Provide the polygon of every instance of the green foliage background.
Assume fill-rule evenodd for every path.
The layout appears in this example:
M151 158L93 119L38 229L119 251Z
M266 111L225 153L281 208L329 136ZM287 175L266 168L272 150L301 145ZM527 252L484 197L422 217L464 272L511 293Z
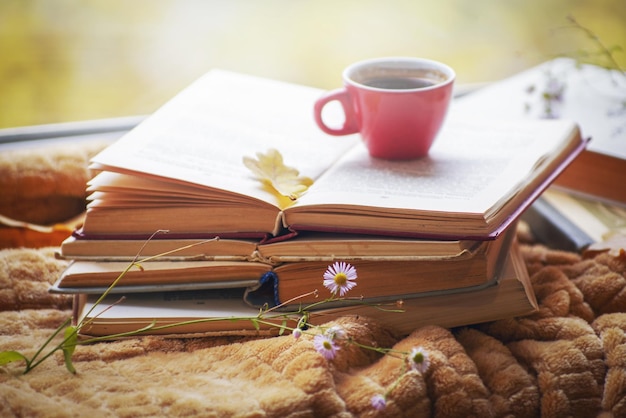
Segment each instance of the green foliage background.
M330 89L339 86L341 70L352 61L379 56L401 55L420 56L445 61L457 70L459 83L483 82L504 77L558 55L593 51L595 47L583 33L570 27L566 17L571 15L601 38L606 45L626 47L626 0L394 0L388 1L364 0L206 0L1 0L0 5L0 127L6 127L151 113L177 92L209 69L217 67ZM626 67L626 51L614 54L622 67Z

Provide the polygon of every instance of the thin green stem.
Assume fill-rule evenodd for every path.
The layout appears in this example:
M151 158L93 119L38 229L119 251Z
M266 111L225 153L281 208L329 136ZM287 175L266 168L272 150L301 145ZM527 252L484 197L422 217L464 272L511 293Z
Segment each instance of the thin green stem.
M71 322L71 318L67 318L44 343L32 357L27 362L24 374L33 369L44 361L51 356L55 352L61 348L63 343L58 345L46 354L39 360L35 361L39 356L58 334L64 330Z
M402 358L407 355L407 353L399 350L395 350L391 348L377 347L366 345L358 342L350 338L349 343L358 347L364 349L380 353L380 354L392 356L398 358Z
M576 29L583 31L590 40L596 44L600 51L600 55L605 56L610 62L610 68L617 70L622 76L626 77L626 71L623 70L620 65L615 58L613 53L592 30L584 26L577 21L572 15L568 15L567 18L572 24Z
M141 263L153 260L186 249L209 242L219 240L219 237L197 242L192 244L159 254L140 259L140 255L148 243L156 234L168 232L164 230L158 230L143 245L140 250L124 269L98 298L82 318L75 325L70 327L72 318L66 319L44 343L30 359L22 355L14 356L9 361L22 358L26 363L24 374L28 373L59 350L64 351L66 366L71 373L75 372L70 360L76 345L84 345L97 342L142 335L148 332L155 332L202 323L224 321L249 321L258 332L262 326L264 330L279 329L279 336L286 330L293 331L297 328L303 331L314 325L308 322L317 309L328 303L340 301L348 308L352 305L366 305L390 312L405 312L401 309L388 309L378 304L369 304L364 302L362 298L339 298L335 295L317 302L306 305L301 304L295 309L296 302L300 299L319 294L317 290L291 299L279 305L269 308L261 308L256 316L240 317L219 317L194 319L161 325L157 325L156 319L143 327L130 331L101 336L78 339L78 335L87 333L81 332L88 328L91 322L106 310L102 311L93 316L94 311L113 290L130 270L134 268L142 269ZM363 349L372 350L385 355L393 355L399 357L400 353L392 349L368 346L349 339L349 342ZM63 340L43 355L52 342L65 328L66 332ZM290 311L281 310L293 305L294 309ZM288 321L293 321L295 326L288 325Z

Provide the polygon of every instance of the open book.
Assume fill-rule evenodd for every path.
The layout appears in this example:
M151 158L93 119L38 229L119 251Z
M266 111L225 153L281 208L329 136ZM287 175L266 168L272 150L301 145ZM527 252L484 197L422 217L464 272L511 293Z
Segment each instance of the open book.
M514 118L523 117L529 120L548 117L572 119L578 122L584 137L591 137L588 147L555 181L556 186L593 198L626 205L626 122L624 104L626 100L626 72L606 69L592 65L579 65L574 59L556 58L503 80L494 83L454 101L450 112L479 117L485 113L494 118ZM554 100L547 100L546 95L554 97Z
M428 157L410 161L385 161L370 157L358 136L334 137L321 133L312 119L313 104L322 92L317 89L215 70L210 72L182 92L133 130L94 158L92 168L103 171L89 184L91 194L84 226L77 236L90 239L116 239L145 238L161 228L181 237L209 237L227 234L249 238L283 235L288 231L319 231L360 233L457 240L462 239L489 239L500 235L585 146L576 124L566 121L505 121L485 115L481 118L449 117ZM315 182L295 201L278 194L254 176L242 162L243 157L264 153L269 149L278 149L287 165Z
M184 290L246 288L244 299L253 306L310 303L319 301L320 295L327 291L322 285L322 274L333 261L340 260L351 263L358 270L358 296L369 300L392 297L408 297L429 292L490 286L497 278L512 241L516 228L510 228L506 233L493 240L479 242L454 254L410 254L412 244L420 241L406 239L406 249L398 253L379 247L369 248L355 240L347 241L342 251L330 253L323 246L314 251L315 239L309 239L310 246L303 246L303 253L289 253L281 249L288 243L299 242L301 238L270 244L280 247L270 255L260 259L263 250L255 252L246 261L224 258L207 260L193 256L185 258L145 261L138 260L141 268L130 268L130 261L109 261L73 260L50 291L57 293L79 293L102 294L124 272L123 276L110 292L116 294ZM362 252L353 252L360 248Z
M294 328L302 315L288 315L293 311L268 313L264 318L267 322L275 323L273 327L246 319L233 320L228 318L257 318L260 309L251 307L243 302L241 289L235 289L231 292L220 291L216 293L211 291L132 293L120 300L120 295L111 294L94 308L97 295L77 295L76 321L90 321L79 332L85 335L103 336L134 331L146 327L143 334L230 333L254 333L258 332L277 333L280 325ZM321 324L340 316L355 315L371 317L402 333L408 333L423 325L430 324L451 327L496 320L530 313L538 308L526 269L517 246L513 245L497 280L491 285L472 291L461 291L437 292L414 298L405 297L387 302L369 302L365 300L353 300L349 306L311 311L310 323ZM176 325L183 321L194 321L185 325ZM285 320L285 315L289 316L290 320Z

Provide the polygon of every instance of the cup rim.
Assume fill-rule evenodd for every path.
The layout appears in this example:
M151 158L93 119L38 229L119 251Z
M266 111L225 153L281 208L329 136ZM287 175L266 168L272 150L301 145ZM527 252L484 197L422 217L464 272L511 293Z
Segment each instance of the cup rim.
M430 59L417 57L411 57L396 56L392 57L385 57L375 58L359 61L352 64L345 68L342 75L345 84L346 83L362 89L381 92L394 93L401 93L432 90L441 88L454 82L456 74L453 68L442 62ZM376 64L383 64L381 63L396 64L401 64L412 63L442 71L446 77L444 81L436 83L431 86L408 89L388 89L369 86L354 80L351 76L357 69Z

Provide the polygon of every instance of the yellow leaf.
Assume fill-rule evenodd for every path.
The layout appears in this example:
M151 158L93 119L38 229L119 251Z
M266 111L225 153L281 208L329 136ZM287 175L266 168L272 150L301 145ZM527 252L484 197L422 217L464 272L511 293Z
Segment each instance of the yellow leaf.
M244 165L249 169L262 181L269 185L281 195L287 197L292 200L295 200L304 193L313 182L313 180L305 176L300 176L299 171L284 164L282 155L276 149L269 149L266 154L257 153L257 159L246 157L243 158Z

